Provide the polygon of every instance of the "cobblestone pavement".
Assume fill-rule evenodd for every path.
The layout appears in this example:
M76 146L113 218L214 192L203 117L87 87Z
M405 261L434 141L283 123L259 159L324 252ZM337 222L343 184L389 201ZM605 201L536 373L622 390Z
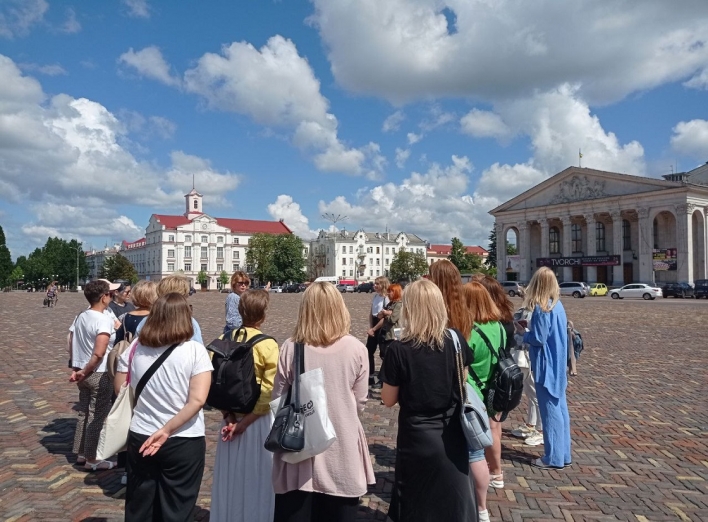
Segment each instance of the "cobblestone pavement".
M539 456L539 448L527 448L506 433L502 443L506 489L489 491L489 509L493 520L515 521L524 520L708 520L708 370L702 358L708 356L708 301L664 299L651 302L591 298L563 301L587 345L579 365L580 376L571 379L568 395L573 435L573 466L561 471L542 471L529 467L529 459ZM124 490L117 471L87 473L75 467L70 452L75 423L72 408L77 397L75 386L69 383L64 340L69 323L85 304L82 294L61 293L56 309L42 308L42 294L12 293L0 295L0 518L7 520L121 520ZM394 472L397 409L390 410L371 399L362 418L378 481L362 501L359 520L385 520ZM283 341L292 329L300 295L274 294L264 331ZM207 341L221 332L225 294L197 293L191 300ZM207 521L218 414L207 412L208 463L194 520ZM348 294L344 296L353 316L353 333L363 339L370 295ZM505 425L506 430L519 423L522 417L518 410Z

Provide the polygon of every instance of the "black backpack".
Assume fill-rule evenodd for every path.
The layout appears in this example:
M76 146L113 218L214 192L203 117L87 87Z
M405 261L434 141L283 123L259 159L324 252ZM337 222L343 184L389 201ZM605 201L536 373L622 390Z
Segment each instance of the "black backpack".
M224 411L246 414L252 412L261 394L260 382L256 379L253 352L253 347L261 341L274 338L263 334L259 334L250 339L246 340L247 333L244 327L231 331L214 340L207 346L207 350L213 352L212 363L214 368L210 390L206 402L211 407Z
M484 332L475 325L474 329L480 336L487 346L493 356L497 358L497 362L492 371L492 379L487 391L486 404L488 409L502 414L498 422L503 422L509 413L519 405L522 399L524 375L510 354L506 349L503 342L504 338L502 323L499 324L501 334L502 344L497 352ZM484 387L481 381L472 368L470 368L470 374L481 391Z

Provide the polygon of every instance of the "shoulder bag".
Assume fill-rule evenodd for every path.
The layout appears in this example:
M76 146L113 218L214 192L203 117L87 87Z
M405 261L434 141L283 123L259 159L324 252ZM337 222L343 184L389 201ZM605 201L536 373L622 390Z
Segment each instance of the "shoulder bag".
M493 440L487 411L482 401L477 395L473 388L465 381L464 374L464 368L459 337L453 330L448 329L455 346L456 358L456 371L462 405L460 414L462 429L468 444L469 449L476 451L492 446Z
M123 450L126 445L134 408L142 391L149 380L179 344L176 343L169 347L150 367L139 382L133 394L130 384L132 360L139 341L135 340L131 349L127 379L121 387L120 391L105 421L100 434L96 456L97 460L105 460Z
M295 343L293 382L275 417L271 430L263 445L265 449L272 452L298 452L304 449L305 443L305 418L300 401L300 377L304 370L304 343Z

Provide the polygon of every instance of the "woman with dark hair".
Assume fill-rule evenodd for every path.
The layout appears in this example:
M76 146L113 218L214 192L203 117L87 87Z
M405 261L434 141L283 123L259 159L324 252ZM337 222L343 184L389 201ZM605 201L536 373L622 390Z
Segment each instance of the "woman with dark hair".
M387 347L396 339L396 331L399 327L400 317L402 305L401 299L403 290L400 284L394 283L389 286L387 292L389 302L378 314L380 321L377 327L380 328L383 344L380 348L380 354L383 361Z
M432 263L429 269L430 280L437 285L442 294L447 312L448 318L448 327L457 329L463 334L466 340L470 339L472 327L472 318L466 305L460 272L454 264L447 259L443 259Z
M239 305L240 297L250 286L251 281L247 274L242 271L235 271L230 280L230 285L232 292L227 295L225 304L226 324L223 330L223 333L239 328L242 324L242 319L239 313Z
M154 303L141 331L137 343L121 357L118 371L129 373L131 387L136 388L145 374L157 365L155 371L147 381L135 405L127 443L128 463L128 478L125 509L125 521L181 522L187 520L196 503L203 473L206 452L204 418L202 409L210 389L212 365L205 347L201 343L190 340L194 333L190 308L185 297L177 293L167 293Z

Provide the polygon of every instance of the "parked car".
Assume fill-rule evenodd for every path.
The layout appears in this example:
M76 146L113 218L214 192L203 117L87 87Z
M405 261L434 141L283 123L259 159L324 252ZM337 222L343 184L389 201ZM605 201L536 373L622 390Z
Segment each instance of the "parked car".
M342 293L353 293L355 288L355 285L350 283L343 283L337 285L337 289Z
M686 282L682 282L678 283L666 283L662 288L662 293L664 298L672 296L676 298L680 297L683 298L691 297L695 297L695 291L693 286Z
M519 282L515 281L506 281L501 283L501 284L506 293L507 292L510 297L520 296L524 296L524 287Z
M571 296L575 298L583 298L589 295L588 287L585 283L581 282L564 282L559 284L561 296Z
M270 288L270 292L273 293L282 293L283 291L283 287L281 286L273 286Z
M374 283L372 282L365 282L358 285L355 290L359 293L370 293L374 292Z
M299 283L296 283L285 286L282 291L284 293L298 293L302 292L306 289L306 285Z
M662 289L648 284L638 283L626 285L618 289L611 290L609 295L613 299L636 298L642 298L646 300L653 300L658 297L662 297Z
M697 299L703 297L708 299L708 279L701 279L695 281L694 293L694 297Z
M590 291L589 296L606 296L608 292L607 286L603 283L593 283L590 287Z

